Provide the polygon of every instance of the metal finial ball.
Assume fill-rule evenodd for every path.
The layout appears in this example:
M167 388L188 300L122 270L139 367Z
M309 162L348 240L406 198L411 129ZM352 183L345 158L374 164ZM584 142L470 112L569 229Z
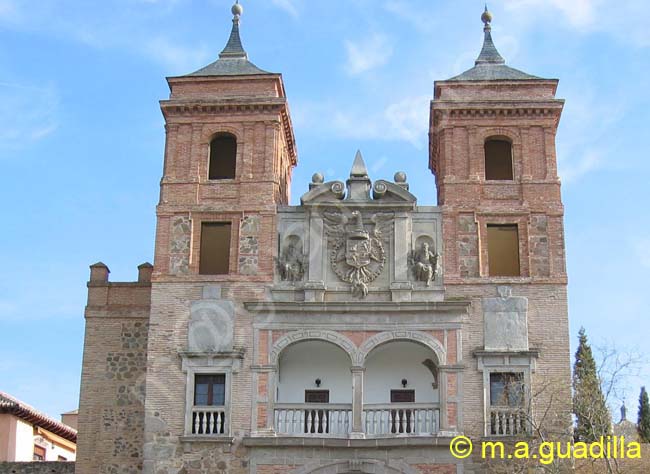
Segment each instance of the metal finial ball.
M481 19L484 24L489 24L492 22L493 18L492 14L486 9L481 16Z
M237 3L234 4L231 10L233 15L237 16L241 16L243 13L243 6L237 2Z
M405 172L399 171L400 172L396 172L394 176L394 181L397 183L405 183L407 180L407 176Z
M324 178L323 174L319 173L315 173L312 177L312 182L316 184L321 184L324 182Z

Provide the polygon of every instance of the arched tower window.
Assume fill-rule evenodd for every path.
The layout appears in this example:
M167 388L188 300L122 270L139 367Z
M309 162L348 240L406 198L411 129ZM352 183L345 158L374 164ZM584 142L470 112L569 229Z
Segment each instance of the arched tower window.
M231 134L224 133L218 135L213 138L210 144L209 180L235 179L236 165L237 143L236 137Z
M506 137L493 137L486 140L484 145L485 155L485 180L513 180L513 168L512 143Z

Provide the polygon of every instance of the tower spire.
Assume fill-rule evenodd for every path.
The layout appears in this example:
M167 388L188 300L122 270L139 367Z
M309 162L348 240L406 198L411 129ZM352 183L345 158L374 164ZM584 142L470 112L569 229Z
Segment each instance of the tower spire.
M231 11L233 15L233 25L229 39L224 49L219 56L221 58L240 58L247 59L247 54L244 49L241 40L239 30L239 24L240 18L243 13L243 6L239 4L239 0L236 0L236 3L232 6Z
M484 24L484 43L480 54L475 63L475 65L484 64L505 64L504 58L500 55L493 42L491 35L491 24L493 17L491 13L490 13L486 3L485 9L481 16L481 19Z

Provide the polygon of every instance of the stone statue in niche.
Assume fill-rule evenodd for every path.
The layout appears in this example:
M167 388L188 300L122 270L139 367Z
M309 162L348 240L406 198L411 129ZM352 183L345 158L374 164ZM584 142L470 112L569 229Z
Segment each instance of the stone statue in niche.
M365 298L369 291L368 284L373 281L381 274L386 262L386 248L383 240L390 236L394 217L393 213L376 213L369 219L372 223L372 230L368 231L364 224L362 214L356 210L351 212L350 219L340 211L325 211L323 214L328 240L330 262L335 273L341 280L350 284L353 297Z
M411 253L410 262L414 272L416 280L424 282L428 288L438 275L439 271L440 255L432 250L429 242L424 241L419 249L415 250Z
M305 257L302 251L302 242L297 236L291 236L287 239L288 243L283 249L280 256L277 260L277 265L279 274L282 281L294 282L302 281L305 273Z

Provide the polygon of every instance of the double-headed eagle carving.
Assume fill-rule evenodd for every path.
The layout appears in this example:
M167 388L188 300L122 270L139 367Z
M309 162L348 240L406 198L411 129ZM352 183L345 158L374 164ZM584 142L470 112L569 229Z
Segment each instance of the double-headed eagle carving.
M373 223L365 227L362 214L358 211L353 211L348 215L338 211L324 211L323 215L328 241L328 250L330 262L335 273L343 281L352 285L351 289L354 296L365 298L368 294L368 284L373 281L381 274L386 262L385 240L389 238L393 228L393 213L375 213L369 220Z

